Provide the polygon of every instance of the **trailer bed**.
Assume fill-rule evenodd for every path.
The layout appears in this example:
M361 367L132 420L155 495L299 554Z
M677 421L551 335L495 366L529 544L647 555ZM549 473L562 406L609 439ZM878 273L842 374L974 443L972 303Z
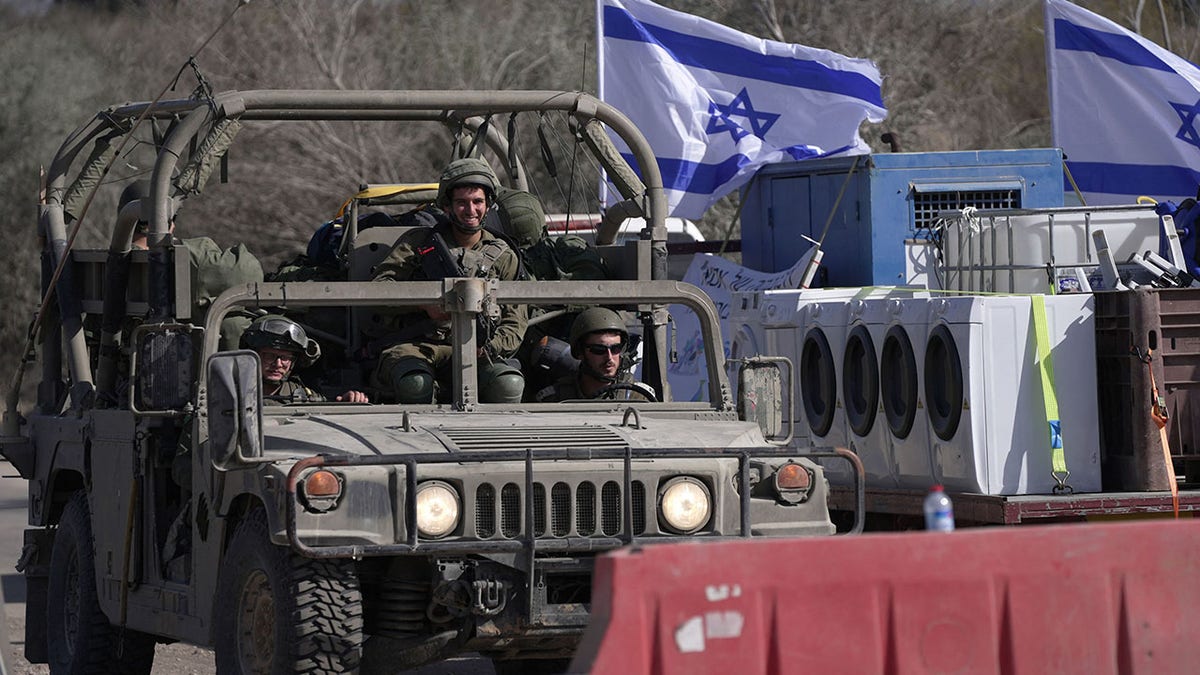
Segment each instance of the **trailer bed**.
M964 493L949 493L954 505L956 522L962 525L1012 525L1093 520L1113 517L1125 517L1143 514L1171 515L1173 510L1170 492L1114 492L1061 495L1032 495L998 496ZM893 529L879 521L923 517L924 491L915 490L867 488L866 495L867 526L870 530L872 523ZM855 496L853 488L831 487L830 510L853 512ZM1181 516L1191 517L1200 510L1200 489L1179 491L1179 508Z

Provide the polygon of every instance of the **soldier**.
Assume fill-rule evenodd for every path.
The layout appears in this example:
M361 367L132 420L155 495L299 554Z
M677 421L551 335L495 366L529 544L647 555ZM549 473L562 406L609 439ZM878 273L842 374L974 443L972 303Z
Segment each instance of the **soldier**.
M595 248L577 235L548 236L545 215L539 200L529 192L511 189L500 189L497 211L498 228L519 251L524 267L534 279L543 281L566 280L602 280L610 277L603 260ZM531 396L526 400L535 400L535 394L569 372L573 374L574 362L568 358L569 348L566 342L572 322L582 308L577 307L559 316L530 325L517 355L527 379L526 391ZM560 308L542 306L529 309L531 319L539 314Z
M264 404L275 405L293 402L322 402L327 399L321 394L305 386L292 372L298 362L306 368L320 357L320 346L307 335L301 326L288 318L277 315L268 315L254 320L241 337L241 348L254 350L259 354L262 372ZM369 403L367 395L359 391L351 390L336 397L336 401L356 403Z
M519 258L504 242L483 229L484 218L494 204L499 183L490 166L483 159L465 158L450 163L440 177L437 202L445 214L434 227L416 229L402 236L376 272L375 281L433 280L450 277L480 277L511 281L518 278ZM446 383L453 353L449 316L438 306L426 306L419 312L409 312L381 320L375 331L384 332L383 342L390 344L382 351L374 379L382 389L391 391L399 403L427 403L436 399L436 382ZM521 344L527 322L525 306L502 305L499 321L484 321L479 336L479 397L482 402L520 402L525 380L519 368L509 361ZM449 263L435 253L439 248L448 253Z
M536 401L547 402L583 399L619 399L639 401L652 401L656 399L655 393L648 385L634 381L622 361L629 341L628 331L619 314L606 308L595 307L582 311L572 324L570 334L571 354L580 361L577 374L562 377L554 384L538 392Z

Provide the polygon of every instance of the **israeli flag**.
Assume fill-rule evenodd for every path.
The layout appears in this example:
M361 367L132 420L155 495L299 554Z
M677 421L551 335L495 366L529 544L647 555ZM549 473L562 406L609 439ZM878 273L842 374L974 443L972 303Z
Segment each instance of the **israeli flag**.
M760 39L704 19L662 7L647 0L598 0L600 98L622 111L639 127L656 153L672 215L696 220L718 199L747 182L758 168L767 163L870 151L857 132L864 119L877 123L885 118L880 73L873 63L824 50Z
M1088 204L1133 203L1138 196L1149 196L1159 200L1196 197L1200 179L1200 70L1197 66L1105 18L1063 0L1046 0L1046 38L1053 139L1068 158L1067 167Z

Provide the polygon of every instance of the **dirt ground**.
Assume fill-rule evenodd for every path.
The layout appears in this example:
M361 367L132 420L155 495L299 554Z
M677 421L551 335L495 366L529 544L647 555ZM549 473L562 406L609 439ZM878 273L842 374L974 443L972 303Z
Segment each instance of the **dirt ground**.
M189 644L157 645L153 670L154 674L173 675L216 675L213 651ZM411 671L409 675L493 675L494 671L489 660L470 654ZM3 675L48 675L49 667L43 664L32 665L23 657L24 621L20 618L15 618L9 615L7 625L8 634L13 643L9 656L8 669Z
M156 648L154 672L172 675L216 675L213 651L189 645L183 644L160 645ZM9 617L7 627L9 636L13 643L7 675L48 675L49 667L43 664L31 664L25 660L23 651L24 629L24 621L18 618Z

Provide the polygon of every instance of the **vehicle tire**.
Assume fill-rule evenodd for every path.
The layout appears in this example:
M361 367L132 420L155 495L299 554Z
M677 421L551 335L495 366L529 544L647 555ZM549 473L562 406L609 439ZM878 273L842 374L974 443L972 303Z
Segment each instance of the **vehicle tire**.
M81 675L116 673L127 675L150 674L154 657L155 641L152 636L132 630L122 630L112 625L100 607L97 594L94 560L94 546L87 495L80 490L69 500L58 525L51 554L47 596L47 635L50 670L52 674Z
M220 675L269 675L287 673L358 673L363 643L362 599L353 563L345 560L321 560L304 558L270 542L266 513L257 508L237 526L220 568L214 617L216 668Z

